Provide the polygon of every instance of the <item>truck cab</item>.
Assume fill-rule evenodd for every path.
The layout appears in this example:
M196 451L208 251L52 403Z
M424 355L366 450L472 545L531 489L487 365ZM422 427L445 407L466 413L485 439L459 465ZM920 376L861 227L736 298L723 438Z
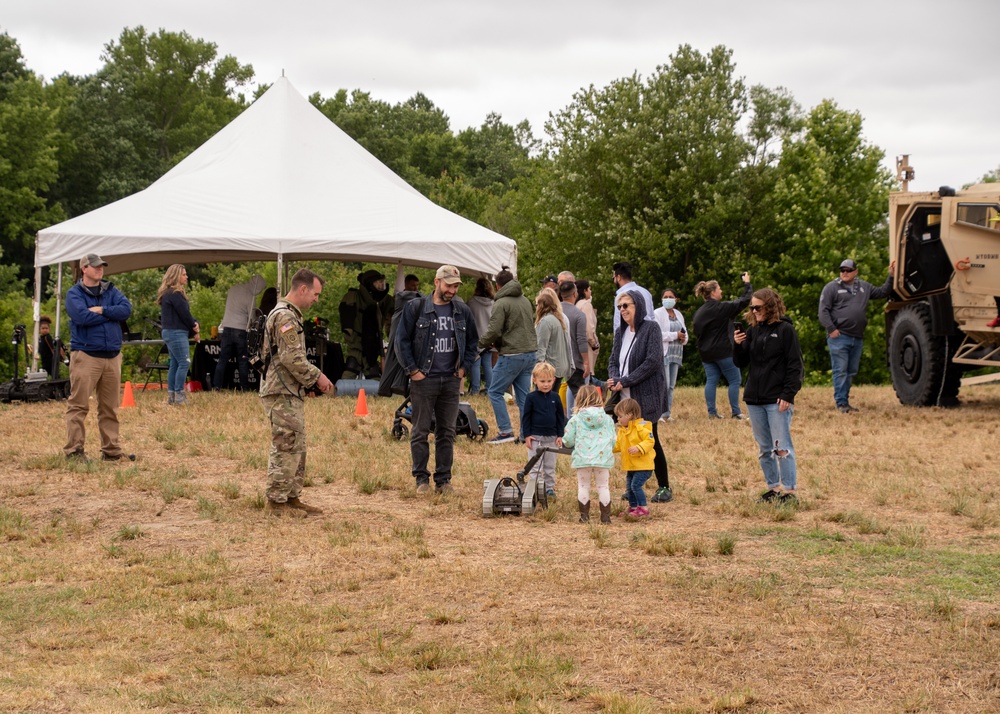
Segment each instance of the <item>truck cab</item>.
M1000 326L996 326L1000 294L1000 183L975 185L958 191L944 186L938 192L895 192L889 198L890 257L894 264L894 287L897 298L886 303L887 356L895 392L902 404L956 406L962 370L980 367L1000 367Z

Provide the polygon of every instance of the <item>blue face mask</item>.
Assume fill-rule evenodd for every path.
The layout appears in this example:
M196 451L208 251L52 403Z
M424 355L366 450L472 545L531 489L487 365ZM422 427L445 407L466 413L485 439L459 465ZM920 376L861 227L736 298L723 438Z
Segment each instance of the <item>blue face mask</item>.
M676 304L676 298L665 298L662 300L662 304L665 309L672 309Z

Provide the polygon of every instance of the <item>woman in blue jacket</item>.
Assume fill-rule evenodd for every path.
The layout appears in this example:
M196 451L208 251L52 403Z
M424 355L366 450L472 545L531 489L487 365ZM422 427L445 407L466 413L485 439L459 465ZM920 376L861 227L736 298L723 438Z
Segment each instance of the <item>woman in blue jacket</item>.
M180 264L174 264L167 269L158 292L157 302L161 307L161 332L170 356L168 375L168 404L186 404L185 382L190 364L189 338L193 337L196 342L200 340L200 328L198 322L192 316L184 286L189 282L185 267Z

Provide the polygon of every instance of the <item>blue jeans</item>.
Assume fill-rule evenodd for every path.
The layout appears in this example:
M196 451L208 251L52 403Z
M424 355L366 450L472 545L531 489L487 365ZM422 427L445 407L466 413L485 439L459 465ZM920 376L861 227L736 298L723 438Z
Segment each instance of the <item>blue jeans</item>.
M531 385L531 373L536 363L536 352L531 352L515 355L501 355L493 369L492 377L488 390L488 396L492 405L497 425L497 434L512 434L513 430L503 395L505 391L509 386L513 385L519 413L523 413L524 404Z
M826 338L831 359L835 403L839 406L849 405L849 394L853 378L858 373L863 346L863 339L849 336L842 333L836 338Z
M183 329L163 329L162 336L169 353L168 390L172 392L183 392L190 364L190 348L188 338L188 331Z
M435 461L434 482L439 486L451 482L455 438L459 405L460 380L454 375L427 377L421 380L410 382L410 397L412 408L412 428L410 438L412 473L418 485L429 482L430 474L428 467L430 451L428 439L433 418L435 439Z
M706 375L706 383L704 391L709 416L716 416L716 391L721 376L725 379L728 386L728 395L732 416L741 414L739 403L739 389L741 382L741 372L730 356L721 360L710 362L703 362Z
M665 417L671 417L674 387L675 388L680 367L680 363L676 362L668 362L666 357L664 358L665 380L665 386L667 393L667 408L663 415Z
M777 403L766 405L747 405L754 437L759 447L759 459L768 489L777 490L780 486L787 490L794 490L796 486L797 467L795 454L791 439L790 427L794 406L781 413ZM780 457L777 452L786 451L788 453Z
M235 357L237 362L237 373L239 377L239 388L244 391L248 390L249 386L248 376L249 372L248 337L248 331L229 328L225 328L221 334L220 345L220 350L212 385L213 389L223 389L225 384L225 377L230 359Z
M492 380L493 368L491 351L487 351L480 356L472 365L470 376L470 394L479 394L481 386L481 379L480 372L482 372L482 389L487 391Z
M646 507L647 501L644 490L644 484L652 474L652 470L642 470L638 471L627 471L626 475L628 504L631 509L639 506Z

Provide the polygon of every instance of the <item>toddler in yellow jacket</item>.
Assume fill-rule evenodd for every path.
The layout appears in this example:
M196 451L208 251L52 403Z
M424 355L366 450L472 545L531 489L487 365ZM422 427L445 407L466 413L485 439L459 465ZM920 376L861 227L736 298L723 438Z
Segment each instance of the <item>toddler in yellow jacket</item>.
M654 465L654 438L652 434L652 424L642 418L640 405L634 399L624 398L615 407L614 412L620 426L614 451L621 454L621 467L626 473L627 495L629 506L626 514L637 518L649 516L649 511L643 486L652 473Z

